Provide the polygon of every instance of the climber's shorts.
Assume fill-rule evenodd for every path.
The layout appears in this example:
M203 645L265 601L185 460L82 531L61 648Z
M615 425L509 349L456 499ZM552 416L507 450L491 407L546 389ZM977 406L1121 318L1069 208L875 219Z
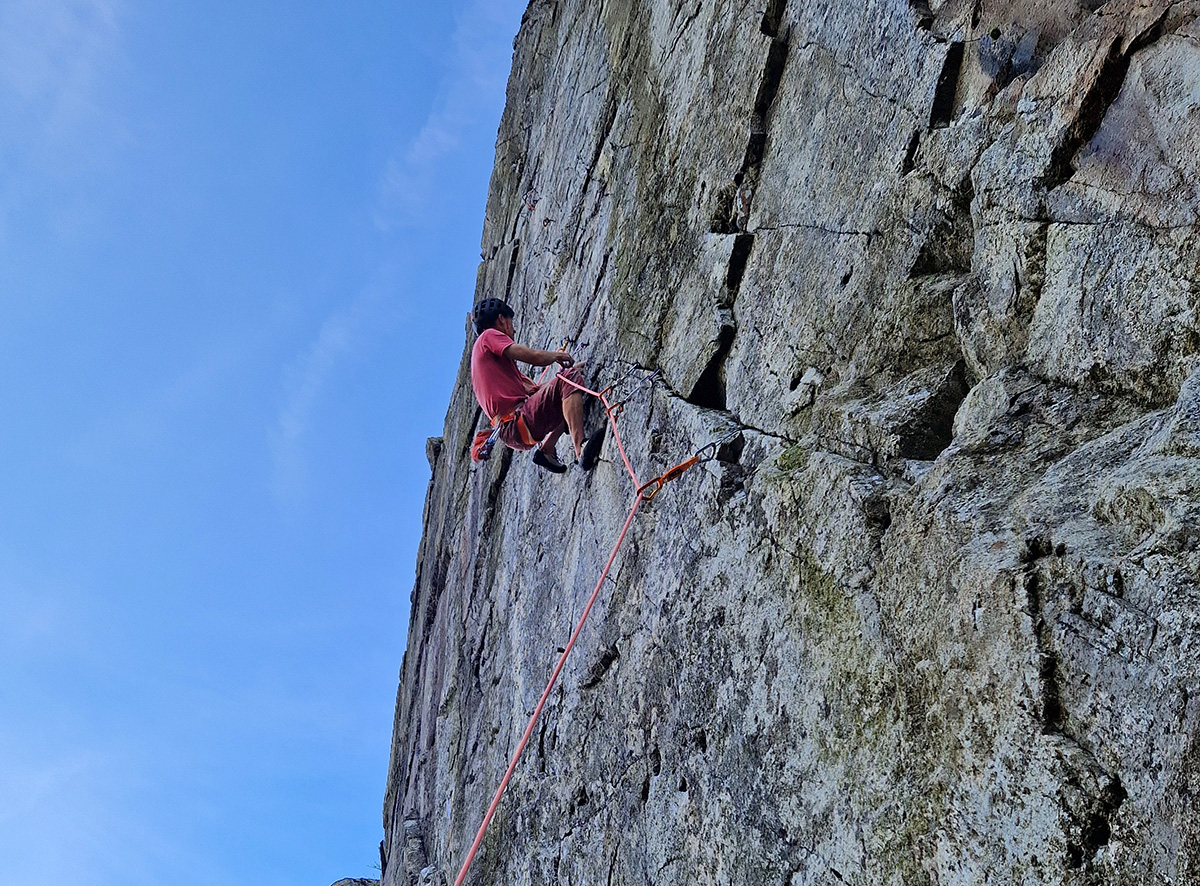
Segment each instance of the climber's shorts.
M522 403L517 411L523 419L531 437L538 442L564 425L562 406L563 399L579 391L562 380L566 378L581 385L586 384L581 366L577 364L559 372L549 381L541 385L538 390ZM533 447L523 440L516 422L510 422L502 428L499 437L503 443L513 449L526 450Z

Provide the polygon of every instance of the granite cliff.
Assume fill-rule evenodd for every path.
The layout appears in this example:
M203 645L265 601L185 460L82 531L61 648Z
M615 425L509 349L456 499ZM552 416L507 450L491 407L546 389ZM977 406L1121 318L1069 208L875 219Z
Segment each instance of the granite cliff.
M512 302L521 341L547 348L567 336L601 384L637 366L662 373L619 418L632 460L647 477L717 439L720 458L690 472L644 507L491 828L468 882L516 884L1200 884L1200 322L1200 2L1061 0L532 0L519 32L484 224L477 292ZM480 423L463 364L441 438L429 441L431 475L384 809L384 886L451 882L631 500L628 481L611 446L594 474L549 475L508 450L472 467L467 448Z

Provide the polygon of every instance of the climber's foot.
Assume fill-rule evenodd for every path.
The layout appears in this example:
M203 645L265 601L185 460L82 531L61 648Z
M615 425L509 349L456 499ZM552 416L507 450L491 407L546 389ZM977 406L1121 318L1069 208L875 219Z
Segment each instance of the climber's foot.
M591 471L597 463L605 435L605 428L602 426L589 436L583 447L579 462L580 467L585 471Z
M537 465L553 473L559 474L566 471L566 466L559 462L554 454L538 447L534 452L533 458L533 462Z

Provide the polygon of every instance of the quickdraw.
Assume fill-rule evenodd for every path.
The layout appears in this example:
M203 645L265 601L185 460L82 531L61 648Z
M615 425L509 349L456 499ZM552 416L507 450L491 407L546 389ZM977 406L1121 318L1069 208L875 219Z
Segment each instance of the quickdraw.
M666 484L677 479L693 467L716 459L721 448L735 438L740 431L735 429L721 439L713 441L698 450L694 455L638 488L637 493L643 501L651 501L663 488Z

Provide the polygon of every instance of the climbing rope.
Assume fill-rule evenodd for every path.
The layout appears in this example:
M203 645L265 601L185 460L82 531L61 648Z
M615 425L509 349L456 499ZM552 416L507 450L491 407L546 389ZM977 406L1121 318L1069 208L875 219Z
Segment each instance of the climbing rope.
M462 886L499 804L547 701L596 601L637 512L642 503L651 501L667 485L695 466L714 459L721 445L729 440L736 432L704 446L689 458L645 483L641 483L626 454L616 421L616 417L638 388L651 383L658 374L657 370L637 383L634 390L617 403L610 403L608 396L631 376L636 366L618 380L600 391L594 391L563 376L563 381L583 392L597 397L603 405L617 446L631 479L635 493L631 506L599 578L533 712L453 885Z
M630 374L626 373L622 378L600 391L594 391L568 378L561 376L565 383L600 400L602 404L611 427L616 445L635 488L640 486L637 475L626 453L616 422L616 416L622 411L628 398L615 404L609 402L608 397Z

